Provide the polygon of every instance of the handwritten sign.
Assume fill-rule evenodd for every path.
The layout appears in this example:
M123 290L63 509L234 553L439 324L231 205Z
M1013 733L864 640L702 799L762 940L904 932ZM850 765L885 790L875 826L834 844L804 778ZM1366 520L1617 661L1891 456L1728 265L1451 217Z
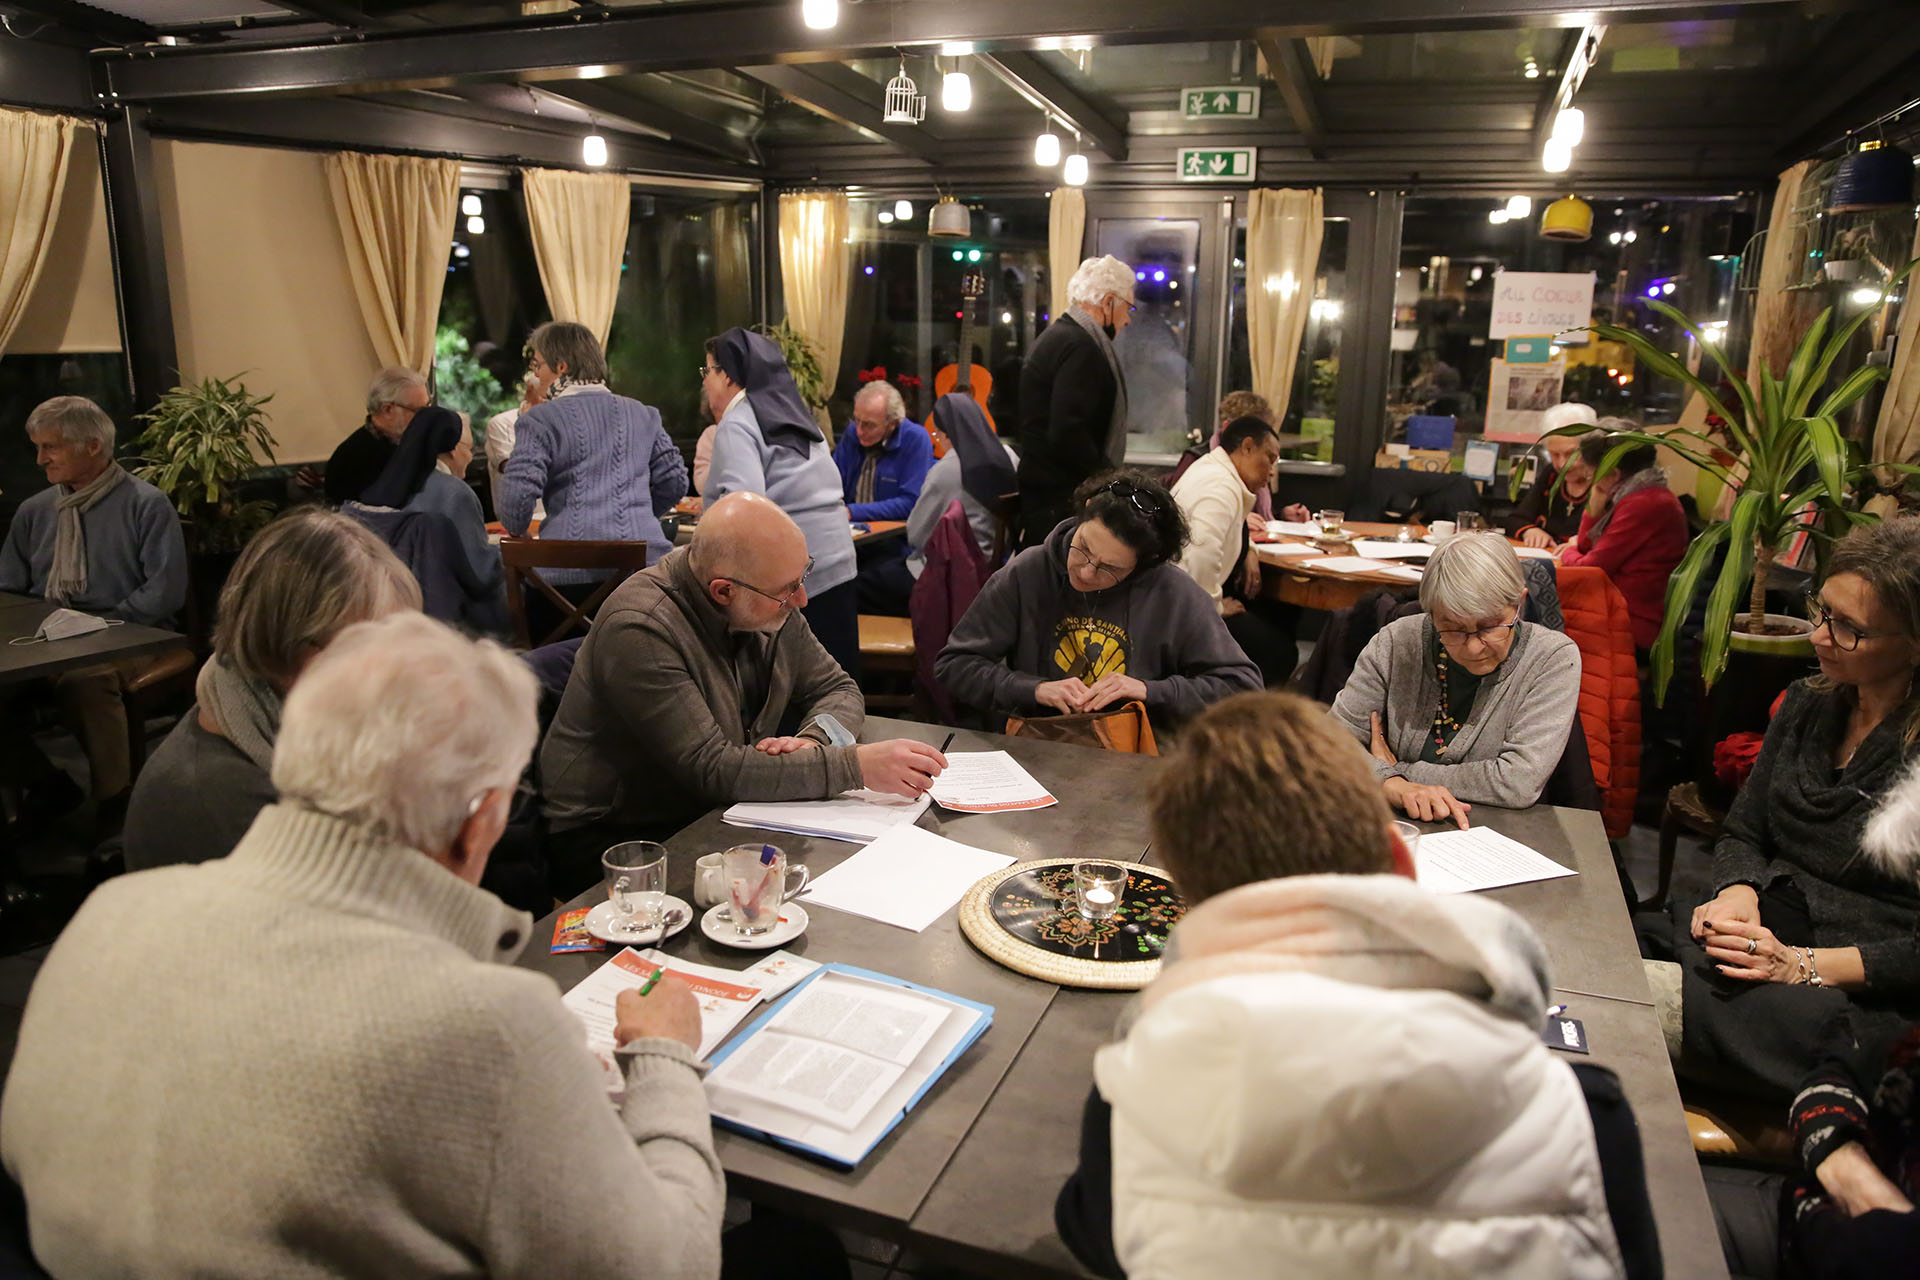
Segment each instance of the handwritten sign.
M1559 334L1567 330L1584 330L1591 321L1595 281L1590 273L1501 272L1496 274L1488 337L1501 338Z

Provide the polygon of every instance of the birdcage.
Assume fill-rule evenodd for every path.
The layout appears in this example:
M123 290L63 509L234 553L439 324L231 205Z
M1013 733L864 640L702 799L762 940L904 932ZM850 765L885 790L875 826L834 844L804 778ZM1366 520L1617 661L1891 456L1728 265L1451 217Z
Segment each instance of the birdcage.
M924 118L927 102L926 97L918 92L916 83L907 75L903 59L900 66L899 74L888 83L885 93L883 122L895 124L920 124Z

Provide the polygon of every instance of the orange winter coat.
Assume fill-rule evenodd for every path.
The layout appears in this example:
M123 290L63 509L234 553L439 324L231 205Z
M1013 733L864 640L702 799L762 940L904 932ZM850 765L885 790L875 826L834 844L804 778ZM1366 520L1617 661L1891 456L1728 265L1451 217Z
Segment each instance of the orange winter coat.
M1567 635L1577 643L1583 660L1579 712L1588 743L1595 783L1602 796L1603 823L1609 838L1623 838L1631 827L1638 787L1641 749L1640 692L1632 629L1626 599L1600 568L1562 566L1557 571L1557 587Z

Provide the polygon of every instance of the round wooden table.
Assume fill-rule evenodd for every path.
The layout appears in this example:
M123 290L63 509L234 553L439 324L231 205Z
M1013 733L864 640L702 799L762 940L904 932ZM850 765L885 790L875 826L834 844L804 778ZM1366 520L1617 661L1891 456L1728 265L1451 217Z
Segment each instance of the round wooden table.
M1319 568L1302 558L1261 556L1263 597L1318 610L1329 611L1350 607L1367 593L1382 587L1405 587L1413 585L1398 576L1384 572L1344 573ZM1374 523L1349 521L1343 526L1351 536L1392 540L1403 526L1397 523ZM1308 543L1325 548L1321 554L1329 557L1352 553L1337 544L1328 544L1312 539L1282 535L1267 542L1255 542L1255 549L1280 543ZM1425 536L1426 527L1411 524L1416 536Z

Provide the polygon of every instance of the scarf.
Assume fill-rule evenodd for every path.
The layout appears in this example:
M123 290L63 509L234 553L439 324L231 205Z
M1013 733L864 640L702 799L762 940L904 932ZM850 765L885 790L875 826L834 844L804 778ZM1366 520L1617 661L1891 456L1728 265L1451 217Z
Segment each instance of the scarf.
M558 375L550 386L547 393L548 399L582 391L600 390L611 391L607 383L603 380L575 378L570 375Z
M767 445L788 448L805 459L815 441L824 442L825 437L812 411L804 403L778 344L763 335L738 327L723 333L716 343L715 362L731 381L743 388Z
M1110 462L1117 468L1123 464L1126 445L1128 402L1125 378L1116 350L1103 328L1078 306L1069 308L1067 316L1092 337L1106 360L1115 382L1115 398L1106 450Z
M970 395L950 394L940 398L933 408L934 425L944 433L959 457L963 490L989 512L996 510L1002 498L1018 488L1015 469L1003 445L990 428L980 407Z
M452 410L437 406L429 406L418 411L404 433L396 451L375 481L364 490L358 501L364 506L403 509L422 489L441 455L450 451L458 444L462 429L458 415Z
M197 704L224 737L264 771L270 772L274 745L279 730L283 704L282 696L267 684L239 673L222 657L217 656L203 665L196 681Z
M110 462L105 471L85 486L77 489L62 486L63 491L56 501L57 519L52 561L44 593L45 598L63 606L86 593L88 586L87 548L82 517L130 476L117 462Z
M1649 466L1625 479L1612 496L1605 511L1591 526L1587 534L1588 546L1597 544L1624 499L1631 494L1647 489L1668 487L1668 481L1663 468L1656 466Z

